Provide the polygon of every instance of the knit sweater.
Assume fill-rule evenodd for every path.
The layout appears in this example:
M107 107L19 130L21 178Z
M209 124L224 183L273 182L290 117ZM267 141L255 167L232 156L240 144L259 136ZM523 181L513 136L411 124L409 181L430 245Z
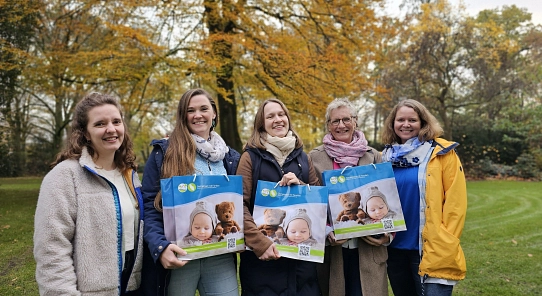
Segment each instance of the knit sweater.
M39 287L40 295L119 295L122 270L124 265L122 261L122 223L119 197L115 186L97 173L91 157L85 148L79 160L65 160L53 168L44 178L40 190L35 217L34 256L37 264L36 271L36 279ZM127 292L138 289L141 280L143 219L142 200L140 189L141 185L136 172L132 171L127 175L132 192L138 199L140 220L135 245L135 263L128 283Z

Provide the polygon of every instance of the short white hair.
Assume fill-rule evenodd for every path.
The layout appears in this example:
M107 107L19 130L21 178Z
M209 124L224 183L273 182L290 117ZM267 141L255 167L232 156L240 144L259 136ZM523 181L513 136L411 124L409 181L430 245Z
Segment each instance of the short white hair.
M330 120L330 114L332 111L341 107L346 107L350 111L350 115L357 118L357 114L357 113L353 104L346 98L337 98L328 104L325 115L325 123L326 121L325 128L327 132L329 132L328 128L328 124ZM358 126L356 118L356 127Z

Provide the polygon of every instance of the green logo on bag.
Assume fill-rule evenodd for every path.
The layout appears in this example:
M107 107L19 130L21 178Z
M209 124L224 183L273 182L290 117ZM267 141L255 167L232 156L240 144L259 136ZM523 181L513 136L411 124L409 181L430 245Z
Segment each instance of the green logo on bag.
M194 183L190 183L189 185L188 183L188 188L187 188L190 192L194 192L197 188L196 184Z
M273 198L277 196L277 191L275 190L271 190L269 193L270 197L274 197Z
M344 179L346 178L342 175L338 177L338 182L340 183L344 183L346 179Z
M337 177L334 176L330 178L330 183L332 184L336 184L337 182Z
M187 184L183 183L182 183L178 185L178 191L182 193L185 192L186 192L187 188Z
M261 195L264 196L268 196L270 192L269 193L269 189L265 188L263 190L262 188Z

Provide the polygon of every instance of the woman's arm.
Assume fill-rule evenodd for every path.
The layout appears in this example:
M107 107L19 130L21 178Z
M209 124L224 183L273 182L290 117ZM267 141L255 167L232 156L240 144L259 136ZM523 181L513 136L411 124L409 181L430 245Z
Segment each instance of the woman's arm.
M459 158L453 150L446 154L438 157L442 157L442 179L445 199L442 210L442 220L446 229L451 233L458 238L461 236L463 229L466 216L467 204L467 199L466 182L462 165Z
M309 184L315 186L319 186L323 185L321 182L313 165L311 157L308 154L309 170Z
M156 145L150 155L145 165L141 190L143 197L145 215L144 234L144 238L147 243L154 261L156 262L162 253L170 243L165 237L162 212L159 212L154 206L154 202L157 194L160 190L160 169L163 158L163 153L162 148L158 145Z
M261 257L269 248L274 243L266 237L257 227L252 216L249 209L254 205L251 204L252 190L252 165L251 158L248 152L244 152L241 156L237 170L237 175L241 175L243 178L243 185L244 231L245 241L248 247L252 248L256 255L256 256Z
M75 235L76 212L77 204L73 176L70 170L59 165L46 175L42 182L35 215L34 226L34 256L37 264L36 269L36 279L41 295L79 295L77 288L77 281L72 254L74 253L72 242Z

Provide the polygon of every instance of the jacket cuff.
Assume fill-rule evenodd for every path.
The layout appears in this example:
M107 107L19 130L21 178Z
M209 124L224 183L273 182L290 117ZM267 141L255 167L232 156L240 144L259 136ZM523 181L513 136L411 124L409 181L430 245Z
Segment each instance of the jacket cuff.
M162 241L157 247L152 250L152 256L155 263L157 262L161 254L171 243L167 241Z

